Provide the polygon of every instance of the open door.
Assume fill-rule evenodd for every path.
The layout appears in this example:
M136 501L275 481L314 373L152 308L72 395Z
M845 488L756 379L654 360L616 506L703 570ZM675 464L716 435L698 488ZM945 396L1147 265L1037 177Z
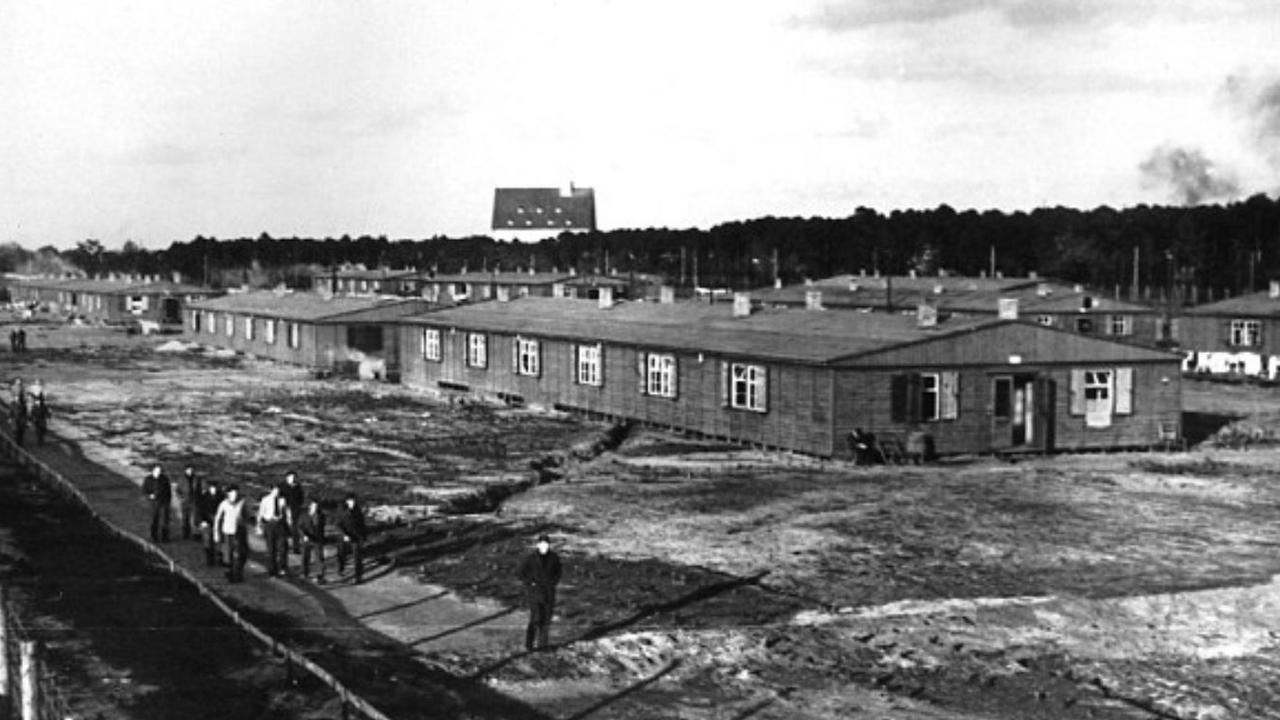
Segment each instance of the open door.
M1052 449L1054 430L1053 423L1054 394L1055 388L1052 380L1031 374L999 375L992 377L991 432L991 445L993 450L1023 450L1040 451Z

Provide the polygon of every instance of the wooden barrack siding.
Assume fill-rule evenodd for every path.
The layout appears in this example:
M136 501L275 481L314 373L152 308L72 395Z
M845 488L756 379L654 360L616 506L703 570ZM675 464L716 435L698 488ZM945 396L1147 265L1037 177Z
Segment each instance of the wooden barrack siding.
M400 330L401 381L408 385L434 389L442 382L466 387L478 393L520 398L523 402L568 408L755 445L792 450L827 457L835 451L831 428L833 413L833 371L829 368L684 352L670 352L676 357L677 387L676 398L650 396L641 392L640 355L668 350L603 343L602 386L583 385L576 382L575 347L592 343L529 336L540 342L540 373L536 377L515 374L513 366L515 335L487 333L488 359L486 368L468 367L466 361L468 330L441 328L441 361L425 360L421 349L423 325L403 325ZM724 363L739 361L765 366L768 374L766 412L729 408Z

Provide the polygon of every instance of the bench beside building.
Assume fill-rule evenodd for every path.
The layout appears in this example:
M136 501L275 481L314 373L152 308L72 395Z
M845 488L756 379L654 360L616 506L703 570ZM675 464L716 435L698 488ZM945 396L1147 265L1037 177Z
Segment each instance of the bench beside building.
M1019 321L992 319L954 319L934 325L900 314L752 308L745 295L731 303L619 303L531 297L463 306L402 319L400 332L402 381L413 386L469 391L511 400L615 417L747 443L830 457L849 456L848 434L856 428L901 439L914 430L926 433L938 454L1138 447L1156 443L1163 427L1176 427L1180 419L1179 356Z

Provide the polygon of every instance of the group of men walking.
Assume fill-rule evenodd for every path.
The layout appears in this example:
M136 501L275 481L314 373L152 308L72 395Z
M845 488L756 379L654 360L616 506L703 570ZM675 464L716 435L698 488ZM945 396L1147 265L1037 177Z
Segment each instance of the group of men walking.
M27 351L27 337L25 329L17 327L10 330L9 338L12 352L16 354Z
M143 480L142 488L151 508L150 538L153 542L168 543L170 538L171 513L176 492L180 514L180 528L183 539L197 539L202 542L206 563L210 567L225 566L228 581L242 583L249 554L249 531L252 523L263 538L266 548L267 576L289 576L289 554L299 555L302 578L309 578L315 560L315 582L325 582L325 546L328 541L326 513L317 499L307 499L295 472L289 472L281 483L271 486L251 516L238 485L230 484L224 488L199 476L192 466L187 466L176 487L159 464ZM363 548L368 534L363 510L353 493L348 493L338 511L336 525L338 530L337 551L338 574L343 574L350 559L356 584L363 581Z

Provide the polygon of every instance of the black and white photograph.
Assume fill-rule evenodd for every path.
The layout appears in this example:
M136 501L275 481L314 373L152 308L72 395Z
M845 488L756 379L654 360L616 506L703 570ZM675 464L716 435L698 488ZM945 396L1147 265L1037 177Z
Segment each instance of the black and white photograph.
M0 406L0 720L1276 720L1280 711L1280 4L1256 0L189 0L0 0Z

